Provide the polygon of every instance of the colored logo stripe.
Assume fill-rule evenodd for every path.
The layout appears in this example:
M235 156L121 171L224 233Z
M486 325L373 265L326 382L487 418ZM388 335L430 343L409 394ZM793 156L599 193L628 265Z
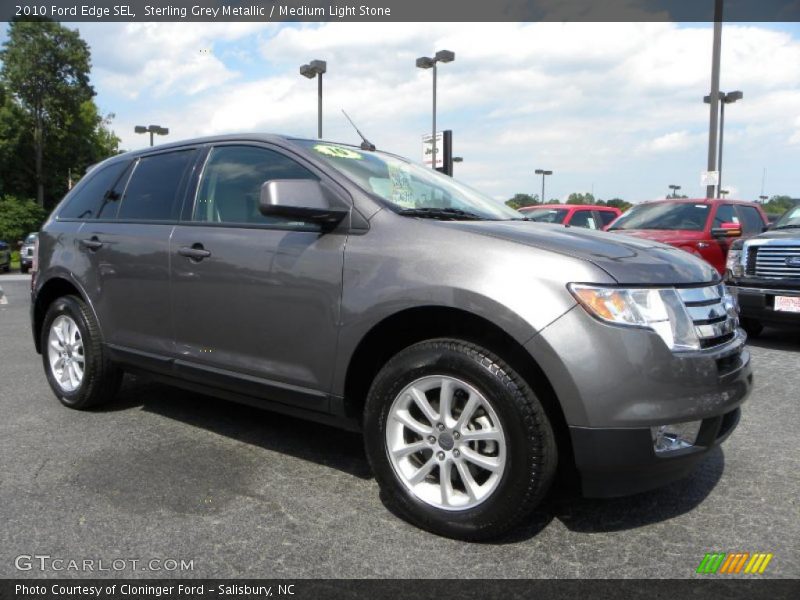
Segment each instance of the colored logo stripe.
M698 574L739 574L744 567L744 573L751 574L763 574L767 566L773 557L773 553L756 553L752 554L746 553L706 553L696 571Z

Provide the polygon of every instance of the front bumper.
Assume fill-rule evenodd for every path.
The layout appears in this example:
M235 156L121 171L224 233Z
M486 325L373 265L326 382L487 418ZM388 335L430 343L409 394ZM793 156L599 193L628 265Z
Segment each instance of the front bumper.
M738 299L741 317L755 320L767 324L795 324L800 325L800 313L787 312L774 310L776 296L789 296L800 297L800 286L789 289L739 286L728 283L728 288Z
M744 332L738 329L733 339L717 347L695 352L672 353L656 334L648 330L607 325L592 318L580 307L575 307L531 340L526 347L548 377L560 404L570 433L575 461L585 495L606 497L634 493L662 485L686 475L703 455L729 435L738 422L739 408L751 391L753 378ZM688 449L655 455L650 427L699 420L704 421L696 444Z

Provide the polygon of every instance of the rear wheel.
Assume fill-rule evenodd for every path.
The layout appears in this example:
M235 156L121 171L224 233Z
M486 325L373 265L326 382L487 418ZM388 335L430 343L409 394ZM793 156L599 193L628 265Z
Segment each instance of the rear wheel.
M479 540L500 536L528 516L545 495L555 473L557 454L553 431L542 407L529 385L501 359L484 348L458 340L440 339L418 343L400 352L385 365L373 382L365 409L365 440L371 464L386 501L397 513L414 524L435 533L460 539Z
M54 301L49 307L44 319L41 336L42 357L45 371L51 388L62 403L70 408L83 409L98 405L112 399L121 383L122 371L110 362L101 343L99 328L91 312L82 300L74 296L64 296Z

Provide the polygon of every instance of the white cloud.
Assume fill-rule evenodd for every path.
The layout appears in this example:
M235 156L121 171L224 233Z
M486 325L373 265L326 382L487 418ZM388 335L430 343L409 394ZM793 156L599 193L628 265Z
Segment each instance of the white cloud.
M325 136L352 142L356 137L338 109L346 108L364 132L380 146L418 159L420 136L430 128L431 72L414 68L414 58L444 47L456 52L456 61L439 68L439 127L455 129L456 152L466 159L456 170L471 183L501 197L537 187L531 171L539 165L557 171L549 184L559 196L597 183L601 195L640 198L661 195L666 177L683 184L687 194L700 193L699 172L704 169L709 108L701 101L709 86L711 27L687 27L669 23L549 23L305 24L278 29L265 24L184 24L97 25L85 29L95 55L94 81L101 97L124 94L137 98L137 108L119 116L120 131L127 148L144 144L128 130L155 107L175 138L239 130L262 130L312 136L316 127L316 86L296 73L299 65L315 57L329 61L325 82ZM772 182L793 181L785 165L799 162L800 124L787 117L800 114L800 40L790 34L756 26L725 24L723 40L722 88L744 90L745 98L726 110L726 169L740 172L741 189L751 196L758 193L762 166L769 164ZM203 46L215 49L209 56L199 54Z

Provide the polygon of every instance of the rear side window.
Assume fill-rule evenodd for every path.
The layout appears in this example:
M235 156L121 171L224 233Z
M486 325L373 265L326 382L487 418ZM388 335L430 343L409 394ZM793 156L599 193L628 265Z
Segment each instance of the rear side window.
M247 146L222 146L213 149L204 168L196 199L193 220L215 223L250 224L269 225L279 227L317 227L294 219L274 216L267 217L259 211L260 190L263 183L269 180L280 179L319 179L313 173L293 160L277 152L262 148Z
M128 166L129 162L121 161L101 168L86 175L86 181L75 192L73 196L59 213L59 219L93 219L97 218L107 196Z
M601 222L602 227L609 225L617 216L617 214L611 211L598 211Z
M127 185L116 216L117 220L172 220L176 218L178 193L185 174L195 154L193 149L145 157L139 160Z
M753 207L740 205L736 206L742 221L743 233L746 235L757 234L762 232L765 225L761 216L757 209Z

